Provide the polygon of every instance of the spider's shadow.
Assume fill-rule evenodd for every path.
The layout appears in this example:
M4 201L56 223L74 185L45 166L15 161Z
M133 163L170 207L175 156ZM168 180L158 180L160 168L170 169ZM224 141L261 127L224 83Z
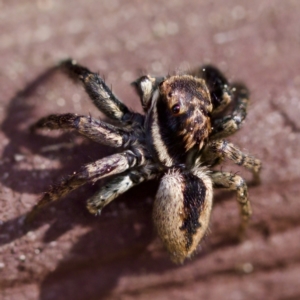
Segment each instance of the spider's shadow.
M55 270L44 279L41 285L40 299L66 299L101 298L110 293L121 275L127 274L151 273L160 273L167 269L178 268L170 262L165 253L157 258L149 258L147 247L152 242L154 234L151 219L151 201L146 200L154 198L157 183L146 183L131 190L107 208L100 218L92 218L85 208L85 202L79 199L88 199L95 191L97 186L85 186L58 203L53 204L50 210L44 209L27 230L22 223L24 215L10 220L1 225L1 232L11 231L9 237L5 236L0 245L8 243L45 224L51 224L44 237L46 243L55 240L64 233L76 225L86 226L92 229L82 236L70 251L69 258L62 261ZM85 141L69 149L63 149L54 153L56 159L60 160L61 166L60 170L49 170L49 181L42 176L45 171L29 170L20 170L14 156L24 149L32 155L38 154L43 155L40 148L76 139L74 134L65 133L55 138L43 135L37 136L30 134L28 130L22 129L22 124L35 119L33 106L27 101L41 84L52 80L58 69L52 68L43 74L30 84L10 101L2 128L9 140L4 150L0 167L0 174L10 174L1 178L2 184L19 193L32 193L37 195L46 190L52 179L69 174L84 164L105 156L108 152L107 148L90 141ZM48 159L54 154L45 153ZM72 160L66 160L66 156L71 156ZM27 185L22 184L25 178ZM204 250L200 256L205 256Z
M66 175L78 169L81 165L99 158L99 152L103 157L108 150L97 144L97 151L93 151L95 143L88 141L76 145L75 141L78 137L71 133L63 133L58 137L54 137L50 135L41 135L37 136L29 132L28 124L37 120L38 117L34 115L34 105L30 103L30 99L41 85L50 82L54 83L57 73L57 68L53 67L42 74L14 96L9 102L6 112L6 117L2 123L1 128L9 141L3 150L0 168L0 174L4 174L0 179L3 185L8 187L13 191L20 193L27 193L39 195L46 190L53 181L53 178L60 178L62 174ZM25 216L21 216L10 220L3 224L1 229L5 231L5 228L17 228L10 235L10 241L15 239L26 233L22 221ZM37 169L33 166L35 154L46 157L50 161L54 159L60 162L60 169ZM36 222L31 229L39 227L44 223L51 221L54 217L45 210L43 213L44 218L43 222ZM46 148L50 148L56 145L62 145L64 144L73 145L73 147L61 149L58 151L41 151ZM20 168L19 164L25 161L27 164L27 168ZM0 245L7 242L5 241L0 241ZM21 157L21 162L18 161L18 157ZM69 157L73 159L65 159Z
M43 237L45 244L55 240L73 227L77 226L91 229L79 239L70 252L70 256L75 255L76 259L63 260L57 267L55 271L47 276L42 283L40 299L55 299L82 299L88 295L92 297L103 295L111 290L118 279L120 273L125 272L135 264L137 253L142 253L153 238L151 219L151 203L147 199L153 198L156 188L156 184L150 183L147 188L143 185L134 189L104 210L103 215L99 218L95 218L87 212L84 200L89 198L96 190L97 186L86 185L59 202L50 205L49 209L43 209L30 226L24 226L24 215L18 216L0 224L1 228L0 246L9 243L46 224L51 224ZM105 156L113 150L88 140L78 143L73 143L75 147L62 149L53 153L40 151L46 147L50 148L53 146L76 140L78 135L70 133L63 133L59 136L31 134L24 124L29 124L38 119L34 112L35 104L30 103L30 99L37 93L37 89L42 85L55 85L58 69L51 68L27 85L25 89L17 93L9 102L4 120L1 127L9 142L3 150L0 174L7 174L0 178L2 184L19 193L28 193L38 195L47 190L48 186L59 178L62 174L67 175L78 169L84 164ZM21 152L22 162L27 161L29 166L34 155L44 156L49 160L54 159L60 162L60 169L39 170L33 168L21 168L17 158ZM123 269L121 266L115 267L113 273L107 270L108 266L126 261ZM76 272L76 278L68 290L68 282ZM61 284L57 285L59 276ZM69 155L72 159L66 159ZM138 203L133 199L139 199ZM85 282L82 286L79 282ZM15 204L20 205L19 201Z

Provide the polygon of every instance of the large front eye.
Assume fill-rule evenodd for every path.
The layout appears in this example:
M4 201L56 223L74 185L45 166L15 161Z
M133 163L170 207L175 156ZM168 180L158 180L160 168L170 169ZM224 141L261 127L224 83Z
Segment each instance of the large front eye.
M180 107L181 109L180 104L176 104L172 106L171 110L174 115L178 115L180 112Z

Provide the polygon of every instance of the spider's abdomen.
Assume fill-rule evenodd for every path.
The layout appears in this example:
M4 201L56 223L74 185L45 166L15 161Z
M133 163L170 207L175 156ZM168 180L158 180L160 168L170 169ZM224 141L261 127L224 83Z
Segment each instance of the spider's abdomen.
M150 127L153 146L159 160L164 165L168 167L175 165L187 163L186 162L190 150L194 149L200 152L211 131L210 114L212 107L209 91L205 83L202 79L187 75L181 76L174 76L164 80L153 94L152 102L151 123Z
M153 215L154 223L158 233L170 254L173 261L177 263L182 263L184 259L191 256L195 251L199 243L205 234L208 227L212 204L212 182L208 175L201 169L191 172L182 172L179 170L171 169L162 179L154 202Z

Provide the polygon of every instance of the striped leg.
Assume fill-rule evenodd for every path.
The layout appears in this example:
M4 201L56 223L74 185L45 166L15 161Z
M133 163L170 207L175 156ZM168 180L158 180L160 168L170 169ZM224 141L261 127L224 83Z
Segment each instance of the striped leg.
M222 159L227 158L231 160L238 165L245 167L253 173L253 183L257 184L261 181L259 175L261 168L261 161L251 156L244 153L231 143L230 143L225 140L219 140L210 142L206 145L205 152L209 155L212 153L216 158L220 158Z
M81 80L86 91L97 108L101 111L108 117L123 123L142 122L143 116L137 113L134 113L129 110L126 105L119 100L112 92L105 83L103 79L96 73L91 72L90 70L82 66L77 64L74 60L69 59L61 62L60 67L72 78L76 80Z
M66 179L62 181L59 185L52 186L48 192L46 192L42 198L29 214L26 220L30 220L40 208L51 202L58 200L87 182L93 182L97 181L102 178L113 175L121 173L133 167L138 166L144 164L144 160L145 161L143 152L139 150L134 153L128 149L122 153L109 156L92 163L88 164L84 166L77 172L75 172Z
M213 121L213 130L210 138L217 139L223 138L233 134L240 129L245 118L246 118L249 99L249 94L248 90L245 86L241 85L236 85L232 87L233 97L233 101L235 104L234 110L233 110L232 114L228 115L224 117Z
M204 79L209 89L213 106L213 115L222 111L230 104L231 100L231 93L229 84L227 80L220 70L211 65L207 65L199 68L189 73L192 75Z
M87 207L90 213L99 215L104 207L119 196L127 191L131 188L141 183L155 178L157 175L146 172L142 169L133 170L127 172L123 175L118 176L112 180L108 182L105 186L102 187L101 190L94 195L89 199L87 203Z
M241 218L242 218L239 230L241 237L244 233L246 228L247 228L252 211L248 196L247 186L244 180L240 176L233 174L229 172L222 172L216 171L211 173L211 177L215 188L223 188L236 191L237 195L237 200L239 204L240 208Z
M104 122L100 120L96 120L91 117L83 116L79 116L75 114L67 113L69 114L55 115L50 115L39 120L29 128L33 131L46 128L51 130L58 129L73 129L93 140L99 143L113 147L126 147L132 143L136 140L134 134L128 131L119 128Z

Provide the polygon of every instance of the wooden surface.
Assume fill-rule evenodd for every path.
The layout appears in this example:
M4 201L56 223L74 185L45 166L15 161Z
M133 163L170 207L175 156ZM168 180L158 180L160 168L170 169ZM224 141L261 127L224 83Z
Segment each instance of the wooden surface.
M258 299L300 299L300 118L300 54L300 1L294 0L213 1L110 1L56 1L52 0L20 1L0 1L0 117L2 125L0 133L0 300L25 299L55 300L66 299ZM153 229L151 214L157 183L146 183L132 190L109 205L97 219L86 211L85 202L97 189L97 185L85 186L61 201L42 211L30 228L24 228L24 217L47 187L86 163L109 154L112 150L86 140L72 133L44 133L37 135L28 134L28 126L40 117L55 112L73 112L100 116L87 97L80 86L76 86L61 74L50 69L56 62L70 56L101 74L128 106L140 111L138 99L129 84L144 72L157 75L179 71L209 62L221 68L231 80L242 80L251 89L251 104L247 120L242 130L229 140L263 161L262 184L249 190L254 213L246 238L242 243L235 243L239 215L234 193L216 192L209 234L194 258L179 267L171 263ZM248 173L227 163L223 168L240 174L249 180Z

